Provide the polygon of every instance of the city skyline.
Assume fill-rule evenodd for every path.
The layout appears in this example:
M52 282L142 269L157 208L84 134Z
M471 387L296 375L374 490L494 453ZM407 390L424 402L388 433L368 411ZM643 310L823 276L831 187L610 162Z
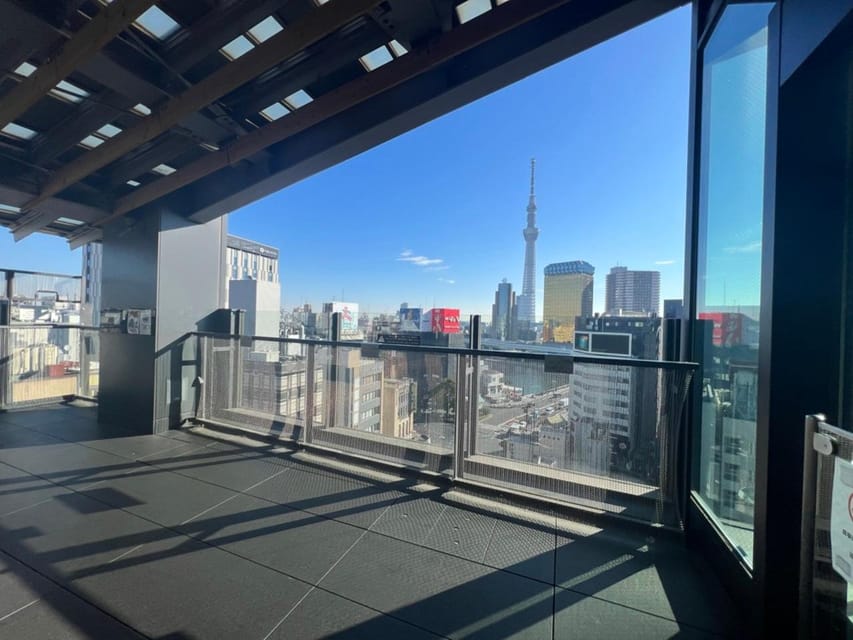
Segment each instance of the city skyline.
M505 277L518 292L523 287L524 242L519 233L528 199L529 158L537 157L537 221L536 318L543 318L543 264L584 259L597 268L594 311L604 311L604 276L613 265L627 265L634 270L661 270L661 298L682 298L688 77L690 10L679 9L530 77L231 214L228 232L278 247L281 252L282 307L289 309L308 301L316 308L329 299L358 302L362 311L393 313L403 301L418 307L459 307L463 317L475 312L489 319L496 283ZM77 273L82 259L60 239L36 235L16 245L9 234L0 234L0 266Z

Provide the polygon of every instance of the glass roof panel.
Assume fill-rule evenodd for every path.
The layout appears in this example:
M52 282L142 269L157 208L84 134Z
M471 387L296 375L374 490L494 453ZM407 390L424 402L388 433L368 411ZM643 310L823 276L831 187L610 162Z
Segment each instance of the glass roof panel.
M369 71L373 70L384 65L393 60L393 56L384 44L376 49L366 54L359 59L363 66Z
M151 171L157 173L161 175L169 175L177 171L176 169L168 165L164 164L159 164L151 169Z
M241 35L219 49L228 60L234 60L240 57L255 47L249 39L242 35Z
M50 92L55 97L77 103L81 102L85 98L89 96L89 92L67 81L63 80L58 83Z
M3 127L0 131L5 134L14 138L25 140L29 140L36 136L37 132L22 125L12 122Z
M295 92L284 99L286 104L293 109L297 109L308 104L314 100L305 90L300 90Z
M261 110L260 114L268 120L273 121L278 119L290 113L290 110L280 102L276 102L262 110Z
M395 39L388 43L388 45L394 54L394 55L398 57L403 55L409 51L400 43Z
M133 24L144 32L153 37L160 40L164 40L180 29L180 25L167 14L155 5L150 8L140 15Z
M104 140L97 136L90 134L81 140L79 144L89 149L93 149L103 144Z
M13 72L23 77L28 77L35 71L37 67L30 63L25 61L20 64Z
M456 6L456 12L460 23L463 24L491 10L491 0L467 0Z
M257 24L248 31L248 33L257 43L262 43L283 30L282 26L275 17L269 16Z
M95 131L102 136L110 138L113 137L122 131L122 129L114 125L110 124L106 124Z

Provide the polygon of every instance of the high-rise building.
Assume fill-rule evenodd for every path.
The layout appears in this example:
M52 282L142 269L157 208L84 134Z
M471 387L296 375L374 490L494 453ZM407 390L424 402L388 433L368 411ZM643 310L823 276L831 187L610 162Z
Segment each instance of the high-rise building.
M585 435L594 440L603 438L610 443L607 465L598 468L604 472L610 467L648 479L654 477L658 469L658 411L660 399L660 371L654 368L576 363L571 392L571 419L576 428L578 442L584 440L577 430L580 425L586 425L590 429ZM620 316L603 315L576 318L575 352L656 360L661 352L661 319L656 316ZM595 457L599 465L605 458Z
M629 313L660 314L660 271L642 271L630 270L623 266L611 267L610 273L606 277L606 291L605 314Z
M575 321L578 316L592 316L594 267L586 261L574 261L550 264L545 269L543 325L543 340L554 342L574 342Z
M226 299L229 299L229 288L231 280L255 280L275 283L279 283L279 250L274 247L236 236L228 235L226 242L226 271L225 275Z
M536 271L535 243L540 232L536 226L536 216L537 208L535 200L535 159L531 159L531 169L529 202L527 208L527 225L522 232L525 242L525 255L522 293L517 299L519 328L525 334L530 331L535 323Z
M511 340L515 339L515 325L517 321L517 311L516 298L515 294L512 290L512 284L505 279L498 286L495 295L495 301L492 307L492 311L491 328L490 333L493 338L500 340Z

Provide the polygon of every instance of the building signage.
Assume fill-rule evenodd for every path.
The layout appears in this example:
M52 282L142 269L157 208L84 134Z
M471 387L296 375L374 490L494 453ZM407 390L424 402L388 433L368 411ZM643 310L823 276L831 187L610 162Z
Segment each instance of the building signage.
M420 330L422 315L422 308L401 308L399 312L400 324L401 331L412 332L416 332Z
M833 568L849 582L853 582L853 464L837 457L834 461L835 467L834 472L831 515L830 523L832 564Z
M341 337L343 340L354 339L360 336L358 324L358 303L332 302L332 313L341 313Z

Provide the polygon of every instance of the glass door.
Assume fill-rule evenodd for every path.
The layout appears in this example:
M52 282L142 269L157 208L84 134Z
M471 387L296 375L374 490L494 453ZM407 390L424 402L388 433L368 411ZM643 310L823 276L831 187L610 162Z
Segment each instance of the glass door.
M698 379L702 401L694 418L694 444L698 459L694 459L693 496L747 565L752 567L756 469L756 415L759 368L758 360L765 169L765 143L768 85L768 18L774 3L731 4L723 10L702 52L698 206L695 299L695 357L702 365Z

